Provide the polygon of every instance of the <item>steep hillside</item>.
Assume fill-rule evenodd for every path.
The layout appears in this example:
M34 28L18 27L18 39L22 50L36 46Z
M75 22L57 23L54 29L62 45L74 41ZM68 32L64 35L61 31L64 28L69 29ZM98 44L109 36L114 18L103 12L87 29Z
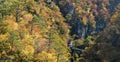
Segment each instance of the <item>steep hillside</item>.
M0 0L0 62L120 62L120 49L119 51L120 45L120 41L119 43L120 37L120 20L119 22L120 16L120 0Z
M31 0L4 0L0 1L0 39L0 59L4 60L1 62L7 61L20 62L38 61L40 62L46 60L53 62L60 61L68 61L67 57L68 55L68 53L65 40L66 41L69 37L68 34L69 32L68 27L65 22L64 24L65 19L64 18L60 12L58 6L55 5L55 3L49 4L49 2L42 0L35 0L37 1ZM63 58L60 58L61 56ZM60 57L59 56L60 54ZM42 58L39 58L40 57ZM46 58L47 57L49 58Z

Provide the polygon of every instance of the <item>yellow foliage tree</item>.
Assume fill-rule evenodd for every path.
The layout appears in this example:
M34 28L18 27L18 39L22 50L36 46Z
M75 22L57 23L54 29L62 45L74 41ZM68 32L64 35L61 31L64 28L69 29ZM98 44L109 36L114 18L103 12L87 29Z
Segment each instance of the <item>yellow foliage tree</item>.
M48 53L44 51L42 51L42 52L37 55L36 54L35 60L39 62L56 62L57 60L56 55L55 57L54 53Z

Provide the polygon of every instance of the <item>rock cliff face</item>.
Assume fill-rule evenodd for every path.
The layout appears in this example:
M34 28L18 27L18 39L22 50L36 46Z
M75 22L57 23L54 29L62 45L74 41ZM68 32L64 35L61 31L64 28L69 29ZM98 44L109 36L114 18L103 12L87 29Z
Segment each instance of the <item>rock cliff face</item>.
M76 0L78 1L74 0L76 1L66 0L54 0L54 1L59 7L61 12L66 19L66 23L67 22L70 27L71 25L70 31L71 29L70 35L76 35L76 39L82 38L86 38L89 35L94 35L104 30L104 29L109 22L111 17L114 12L116 7L120 1L116 0L112 1L112 0L88 0L90 1L84 0Z

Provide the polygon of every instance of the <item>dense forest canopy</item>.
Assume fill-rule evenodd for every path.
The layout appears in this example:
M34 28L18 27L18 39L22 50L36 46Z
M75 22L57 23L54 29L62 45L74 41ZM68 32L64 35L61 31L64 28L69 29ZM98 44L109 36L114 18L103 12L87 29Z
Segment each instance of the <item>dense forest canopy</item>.
M120 10L120 0L0 0L0 62L120 62Z

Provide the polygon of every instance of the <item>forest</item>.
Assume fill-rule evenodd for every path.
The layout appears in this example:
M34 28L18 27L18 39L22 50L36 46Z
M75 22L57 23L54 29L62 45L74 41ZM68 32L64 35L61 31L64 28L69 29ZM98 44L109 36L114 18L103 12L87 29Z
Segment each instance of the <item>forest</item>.
M120 0L0 0L0 62L120 62Z

